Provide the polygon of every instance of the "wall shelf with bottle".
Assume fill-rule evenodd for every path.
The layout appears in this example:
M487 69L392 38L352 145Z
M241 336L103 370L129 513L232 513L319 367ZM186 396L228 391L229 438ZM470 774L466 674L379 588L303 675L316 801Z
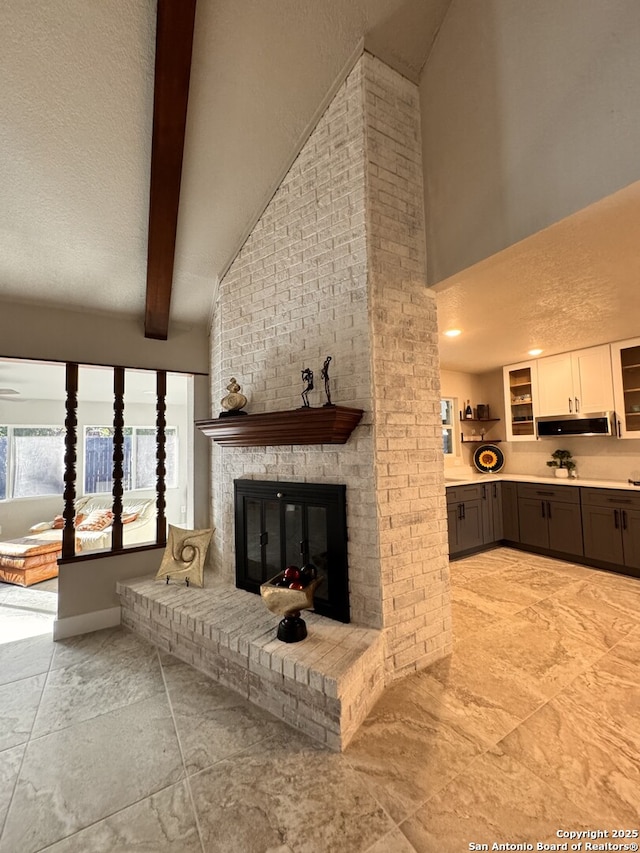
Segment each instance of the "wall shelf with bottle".
M485 433L490 430L495 424L500 422L500 418L496 418L490 417L490 410L488 404L479 404L475 407L471 406L470 400L467 400L464 409L460 411L460 420L461 428L468 424L472 429L470 434L468 431L461 430L460 440L461 444L468 443L481 443L487 440ZM500 439L496 439L490 438L492 443L500 441ZM479 435L475 434L479 426L480 431Z

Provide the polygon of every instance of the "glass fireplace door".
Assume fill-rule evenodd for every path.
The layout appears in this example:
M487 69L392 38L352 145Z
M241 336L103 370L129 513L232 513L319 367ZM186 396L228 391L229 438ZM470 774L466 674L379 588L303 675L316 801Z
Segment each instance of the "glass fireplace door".
M345 487L338 485L283 483L264 481L237 480L235 489L236 586L258 594L260 585L276 575L289 565L300 567L311 562L324 579L314 596L316 611L342 621L349 621L347 550Z

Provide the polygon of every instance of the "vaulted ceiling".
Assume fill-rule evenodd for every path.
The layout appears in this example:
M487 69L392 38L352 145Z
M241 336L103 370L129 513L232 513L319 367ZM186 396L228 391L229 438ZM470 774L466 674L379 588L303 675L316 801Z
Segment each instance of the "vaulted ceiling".
M499 61L496 45L510 44L513 58L520 58L521 39L504 35L504 24L532 19L550 23L558 13L565 32L555 38L556 61L542 64L558 87L567 32L578 33L582 16L578 0L558 6L541 2L517 8L506 0L482 8L468 0L197 0L172 292L170 323L207 329L216 286L338 85L364 46L415 82L433 77L439 108L452 117L457 160L446 175L444 190L465 206L477 136L458 132L469 118L466 98L451 99L451 82L479 101L479 127L489 128L485 101L473 94L468 68L491 81ZM145 313L157 0L1 0L0 15L0 299L140 317L141 328ZM639 183L609 197L563 220L551 217L547 228L507 248L436 284L441 327L463 326L465 337L441 345L442 363L448 368L475 372L518 360L533 343L555 352L638 334L638 253L635 246L640 220ZM593 13L582 35L583 67L577 66L574 90L560 89L578 111L595 115L598 128L607 123L589 101L595 81L607 80L599 110L609 105L630 146L638 120L633 86L638 74L633 32L640 31L640 17L634 0L616 0L606 14L614 43L627 34L625 48L613 53ZM501 169L487 178L492 193L500 195L524 149L517 147L503 164L493 146ZM450 237L455 245L467 245L478 229L449 214ZM496 99L491 113L500 144L510 134L503 102ZM594 147L610 164L621 160L605 129ZM469 215L495 221L477 175L481 205ZM478 43L476 63L458 74L471 39ZM575 173L558 169L559 197ZM593 200L623 185L606 179ZM554 102L532 82L529 97ZM527 43L536 58L541 39L534 33ZM508 64L501 68L503 88L512 82ZM433 156L427 152L424 169L433 168ZM431 227L447 218L431 215ZM526 142L537 151L537 137ZM640 177L632 168L628 181Z
M146 275L156 19L156 0L57 0L53 2L5 0L0 5L0 187L0 298L102 311L144 314ZM198 325L208 323L215 283L233 257L326 102L328 93L365 42L369 49L416 81L451 0L277 0L199 0L197 6L170 319Z

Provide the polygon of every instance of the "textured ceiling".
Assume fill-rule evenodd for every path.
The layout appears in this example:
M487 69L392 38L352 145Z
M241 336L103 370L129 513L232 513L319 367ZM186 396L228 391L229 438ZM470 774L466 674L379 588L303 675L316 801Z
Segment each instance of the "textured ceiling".
M109 0L2 0L0 7L0 151L0 296L45 304L62 304L82 309L143 314L144 308L156 2ZM362 43L416 81L451 0L199 0L197 12L171 318L172 322L207 323L215 280L223 272L283 174L334 85Z
M538 346L547 355L638 336L640 332L640 181L624 189L436 285L440 333L452 328L459 328L463 333L453 340L440 335L440 364L446 369L478 373L506 364L526 360L528 350Z

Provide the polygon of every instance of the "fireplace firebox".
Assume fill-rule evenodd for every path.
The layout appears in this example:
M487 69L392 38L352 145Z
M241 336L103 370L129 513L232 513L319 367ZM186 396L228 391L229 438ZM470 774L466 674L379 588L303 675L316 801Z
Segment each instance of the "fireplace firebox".
M258 594L260 585L291 565L313 564L325 579L314 595L315 612L343 622L349 622L346 504L346 486L336 485L248 480L235 480L235 504L236 586Z

